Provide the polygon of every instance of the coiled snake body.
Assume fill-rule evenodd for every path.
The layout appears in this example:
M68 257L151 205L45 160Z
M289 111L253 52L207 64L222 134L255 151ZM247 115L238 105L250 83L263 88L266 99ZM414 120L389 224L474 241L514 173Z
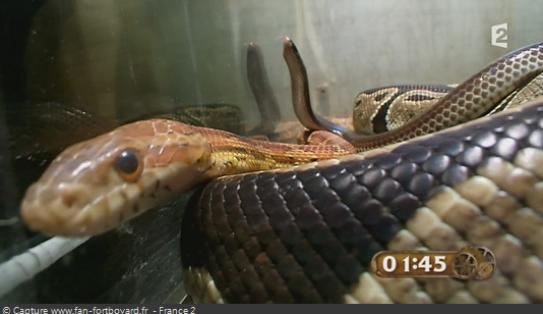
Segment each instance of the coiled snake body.
M480 120L467 122L492 111L509 95L523 86L543 70L543 43L524 48L501 59L451 91L426 112L411 122L387 133L364 137L340 127L314 114L310 109L304 68L291 41L285 41L285 58L291 72L294 104L300 121L312 129L328 129L347 138L354 145L290 145L243 139L221 131L193 127L166 120L152 120L133 123L68 149L55 160L39 181L28 190L22 204L22 216L31 228L50 234L77 235L101 233L138 214L191 188L197 183L219 176L196 195L186 214L182 231L182 250L187 288L197 300L212 302L520 302L543 301L543 244L541 240L543 220L543 99ZM461 282L450 279L379 279L367 271L372 254L383 249L426 248L440 250L460 248L468 243L488 246L496 255L499 268L490 280L475 282ZM432 134L437 131L461 123L459 127ZM268 170L246 174L235 174L256 169ZM427 133L433 133L421 139L410 139Z

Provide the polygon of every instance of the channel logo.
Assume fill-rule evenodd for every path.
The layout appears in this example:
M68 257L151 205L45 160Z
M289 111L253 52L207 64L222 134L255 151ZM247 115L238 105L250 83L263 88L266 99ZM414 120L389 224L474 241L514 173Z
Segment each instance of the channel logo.
M501 23L503 24L498 24L491 26L491 45L494 46L504 48L508 48L508 33L507 35L508 28L508 24L506 23Z

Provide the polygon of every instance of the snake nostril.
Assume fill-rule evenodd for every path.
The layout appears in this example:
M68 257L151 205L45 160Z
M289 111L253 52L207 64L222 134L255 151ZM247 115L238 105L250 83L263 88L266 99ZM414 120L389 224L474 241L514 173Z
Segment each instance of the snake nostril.
M67 192L69 193L63 193L61 196L62 201L65 206L68 207L72 207L76 201L76 197L75 194L71 193Z
M69 208L74 206L77 202L78 198L78 190L76 189L66 189L61 192L60 195L61 200L64 205Z

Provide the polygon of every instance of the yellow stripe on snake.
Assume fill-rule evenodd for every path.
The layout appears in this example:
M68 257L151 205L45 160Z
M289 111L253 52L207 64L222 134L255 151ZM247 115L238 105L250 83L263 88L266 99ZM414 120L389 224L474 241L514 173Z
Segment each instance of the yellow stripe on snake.
M349 302L355 303L508 302L543 302L543 100L539 99L481 119L473 120L494 111L504 100L519 94L543 69L543 43L518 50L497 61L449 92L427 111L404 125L383 134L362 137L311 112L305 68L293 43L287 38L284 43L284 55L290 70L295 109L300 121L310 129L326 129L343 136L350 142L333 145L290 145L241 138L226 132L190 126L167 120L147 120L123 126L109 133L71 147L58 156L39 181L30 187L22 203L22 217L31 228L48 234L85 235L105 232L148 209L175 198L201 182L210 181L194 196L182 222L182 254L187 289L196 301L211 302ZM488 281L465 282L448 279L381 279L368 272L370 258L382 249L459 249L467 244L483 245L494 251L499 267Z

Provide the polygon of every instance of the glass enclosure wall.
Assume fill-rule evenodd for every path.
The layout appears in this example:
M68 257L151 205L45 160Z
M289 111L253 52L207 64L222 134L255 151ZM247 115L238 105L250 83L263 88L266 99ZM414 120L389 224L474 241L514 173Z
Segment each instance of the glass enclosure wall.
M48 0L38 9L30 22L23 69L27 74L27 96L36 101L56 100L98 110L109 115L127 115L180 104L232 103L241 106L254 124L258 122L255 102L248 88L245 73L245 49L248 42L255 42L261 46L272 86L287 117L291 117L289 80L281 52L281 36L290 36L297 44L307 66L314 100L322 92L333 107L334 114L349 114L356 94L363 89L399 83L452 83L461 81L506 52L540 40L543 8L530 1L490 0L477 1L461 0L432 1L428 0L403 1L399 0L371 1L339 0L296 1L284 0L267 2L243 0L215 1L211 0L195 1L96 1L86 0L74 2ZM508 23L508 48L491 46L491 26Z

